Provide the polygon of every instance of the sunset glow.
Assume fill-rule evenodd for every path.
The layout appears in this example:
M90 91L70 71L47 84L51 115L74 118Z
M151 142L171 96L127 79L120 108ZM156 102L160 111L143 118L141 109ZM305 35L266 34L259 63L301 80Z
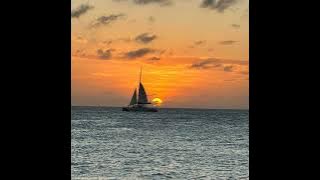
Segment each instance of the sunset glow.
M72 105L95 105L118 106L127 105L132 95L133 90L138 87L140 66L143 66L142 80L150 99L155 104L165 107L231 108L249 108L248 97L249 50L248 25L248 0L241 1L222 11L213 9L203 8L197 0L179 1L173 0L171 5L164 5L153 3L142 5L136 4L129 0L113 1L90 0L89 5L94 6L81 15L75 14L72 20ZM72 0L72 10L83 4L87 4L87 1Z
M161 105L163 101L159 98L154 98L152 101L152 103L156 106L161 106Z

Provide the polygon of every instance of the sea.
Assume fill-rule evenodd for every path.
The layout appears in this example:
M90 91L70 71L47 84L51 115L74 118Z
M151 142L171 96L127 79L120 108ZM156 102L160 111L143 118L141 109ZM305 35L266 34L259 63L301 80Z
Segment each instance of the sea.
M220 180L249 179L249 110L194 109L170 109L160 108L158 112L126 112L116 107L88 107L72 106L71 134L71 173L72 179L108 180L137 179L157 180L168 179L193 179L197 180L214 179Z

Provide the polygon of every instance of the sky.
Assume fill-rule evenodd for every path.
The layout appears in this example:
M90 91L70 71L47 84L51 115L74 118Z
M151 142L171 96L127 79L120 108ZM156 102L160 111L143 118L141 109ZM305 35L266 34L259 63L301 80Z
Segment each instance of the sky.
M126 106L129 102L134 90L138 86L140 69L142 67L142 80L150 100L157 98L162 99L161 107L229 109L249 109L249 103L249 43L248 0L114 0L72 0L71 19L72 24L71 33L72 37L71 41L72 49L72 106Z

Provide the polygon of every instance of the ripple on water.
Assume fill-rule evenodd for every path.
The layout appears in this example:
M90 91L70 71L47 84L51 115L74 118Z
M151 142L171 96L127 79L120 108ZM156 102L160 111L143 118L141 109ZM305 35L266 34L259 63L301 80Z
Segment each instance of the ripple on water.
M71 144L72 148L72 155L71 159L72 179L79 178L98 177L108 179L224 179L249 179L248 162L249 148L248 131L248 111L228 110L196 110L174 109L168 110L164 109L157 113L133 113L123 112L118 108L72 107L72 140Z

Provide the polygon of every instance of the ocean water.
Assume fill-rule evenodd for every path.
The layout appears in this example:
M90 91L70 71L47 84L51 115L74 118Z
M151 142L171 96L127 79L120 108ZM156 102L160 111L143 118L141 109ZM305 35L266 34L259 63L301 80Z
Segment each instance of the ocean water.
M160 109L158 113L136 112L124 112L119 108L95 107L72 107L72 119L71 123L72 131L72 144L71 169L72 179L190 179L249 179L249 125L248 110L208 110L186 109Z

